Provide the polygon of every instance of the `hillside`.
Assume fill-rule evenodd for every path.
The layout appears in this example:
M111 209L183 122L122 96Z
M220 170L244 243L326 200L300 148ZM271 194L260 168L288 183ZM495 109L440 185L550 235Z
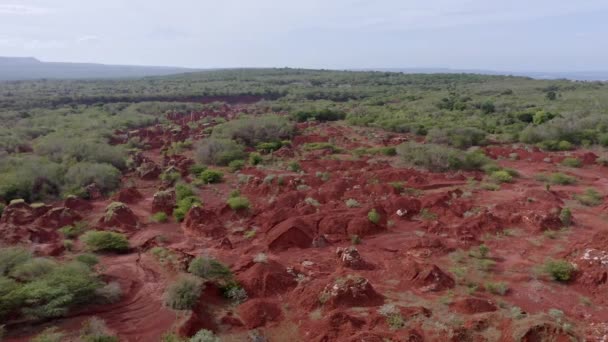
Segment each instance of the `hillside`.
M111 65L82 63L43 62L35 58L27 57L0 57L0 81L19 80L52 79L91 79L126 78L135 78L149 76L158 76L189 72L194 70L185 68L167 67L145 66Z

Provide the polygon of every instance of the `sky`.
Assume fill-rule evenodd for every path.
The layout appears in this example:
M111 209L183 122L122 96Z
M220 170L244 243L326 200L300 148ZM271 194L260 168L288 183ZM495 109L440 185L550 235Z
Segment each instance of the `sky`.
M168 1L146 0L0 0L0 56L31 56L46 61L92 62L114 64L178 66L202 68L235 67L294 67L340 69L363 68L433 68L437 67L515 71L565 71L608 70L608 0L306 0L176 0Z

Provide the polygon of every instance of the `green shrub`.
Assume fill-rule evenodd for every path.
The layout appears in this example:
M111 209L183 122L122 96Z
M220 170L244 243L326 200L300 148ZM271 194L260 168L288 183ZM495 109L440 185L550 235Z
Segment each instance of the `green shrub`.
M223 181L223 173L219 171L214 170L210 170L208 169L201 173L199 177L200 180L207 184L220 183Z
M293 172L299 172L301 169L301 167L299 163L295 161L290 161L288 165L288 169Z
M434 128L430 130L427 135L427 141L431 143L450 145L457 148L464 149L474 146L486 145L486 132L483 131L476 128L468 127L453 127L455 128L443 129Z
M322 150L329 150L333 153L339 152L341 150L334 145L328 142L314 142L312 143L306 143L302 145L302 148L307 151Z
M563 225L567 227L571 225L572 221L572 214L570 209L566 207L562 209L559 215L560 221L561 221Z
M513 178L508 172L504 170L499 170L501 171L496 171L492 173L490 177L494 182L501 183L508 183L512 182Z
M433 171L443 171L463 169L464 170L476 170L480 169L485 165L489 163L489 159L480 151L463 153L462 151L456 149L435 144L424 144L413 142L408 142L397 146L397 152L405 162L414 166L423 167Z
M82 235L80 239L84 242L88 249L95 252L100 251L112 251L121 252L125 251L129 249L129 243L127 239L123 234L114 232L102 231L89 231Z
M82 162L72 165L67 171L65 175L66 185L69 189L75 189L84 187L90 184L94 183L105 193L116 189L119 187L121 179L121 172L115 167L111 165L86 162Z
M190 196L182 199L178 201L176 207L173 212L173 215L176 221L181 222L185 217L188 212L193 206L202 204L199 198L194 196Z
M485 285L485 289L489 292L493 294L501 295L505 295L508 292L509 288L507 284L503 282L487 282Z
M264 116L245 117L230 121L213 128L212 138L217 138L233 140L250 147L254 147L258 144L264 142L269 142L286 140L290 140L294 132L294 126L286 117L275 115L262 115Z
M2 217L2 215L6 206L5 205L4 203L0 203L0 217Z
M228 165L231 171L234 172L241 170L245 165L245 161L243 160L233 160Z
M197 161L203 164L224 166L235 160L241 160L245 158L246 154L243 146L230 139L222 139L210 138L202 141L198 144L195 153L195 157Z
M576 183L576 178L566 175L562 173L552 173L549 177L549 181L551 184L562 185L571 185Z
M180 183L175 186L175 188L176 200L179 201L185 198L195 196L195 192L194 191L190 185L185 183Z
M80 340L83 342L119 342L118 337L111 335L107 327L105 322L98 318L94 317L83 323L83 326L80 332Z
M553 280L566 282L571 279L576 269L571 263L565 260L550 260L545 263L544 268L545 272L552 277Z
M375 224L377 224L380 222L381 218L380 214L375 210L377 209L371 209L368 213L368 217L369 221Z
M17 266L27 262L33 258L32 253L28 250L24 248L20 247L5 247L0 249L0 277L6 275L10 274Z
M197 164L193 164L189 169L189 173L195 176L197 176L201 173L207 169L207 167L203 165Z
M263 160L262 156L258 153L256 152L252 152L254 153L250 153L249 158L249 164L254 166L260 164Z
M151 220L152 222L161 223L166 223L168 220L169 219L167 214L164 212L157 212L152 215Z
M188 272L199 277L209 280L228 280L232 278L232 273L228 267L222 263L215 259L208 257L195 257L190 263L188 268Z
M167 306L175 310L187 310L192 309L197 302L204 287L202 282L198 279L190 277L182 277L168 287L165 297L165 302Z
M88 265L89 267L93 267L99 263L99 260L96 255L87 253L83 254L81 254L75 257L75 260L84 264Z
M342 120L346 117L345 113L340 111L328 108L326 108L319 110L317 109L301 110L292 115L295 120L299 122L303 122L312 120L324 122L327 121L333 121Z
M256 150L263 153L270 153L279 149L283 146L281 142L277 141L278 142L262 142L257 144L256 146Z
M227 204L229 205L232 210L238 211L248 209L250 208L250 204L249 200L245 197L241 196L236 196L238 197L232 197L227 200Z
M582 162L579 159L571 157L566 157L568 158L563 159L561 163L562 165L570 167L578 168L582 166Z
M79 263L69 263L54 268L52 271L43 276L21 286L17 291L17 295L25 306L21 310L24 315L36 318L49 318L64 316L72 306L91 302L95 296L95 292L102 284L86 265Z
M602 195L594 189L588 189L582 194L576 195L574 196L576 200L577 200L582 204L586 206L596 206L600 205L603 201L603 195Z
M56 262L52 260L44 258L33 258L18 265L11 271L10 275L11 277L23 282L27 282L32 281L49 273L54 270L57 266Z
M80 221L82 222L78 222L73 225L65 226L59 229L59 230L64 236L65 237L71 239L78 237L88 229L88 225L86 221Z
M61 332L56 327L52 327L46 329L35 337L30 340L30 342L60 342L64 341L64 338L65 334Z

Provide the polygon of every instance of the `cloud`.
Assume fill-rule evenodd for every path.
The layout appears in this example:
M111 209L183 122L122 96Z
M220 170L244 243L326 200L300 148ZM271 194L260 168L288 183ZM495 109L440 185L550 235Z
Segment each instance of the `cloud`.
M96 43L100 41L101 40L100 37L99 37L95 35L85 35L78 37L76 40L77 43L84 44Z
M49 13L51 9L36 6L19 4L0 4L0 15L40 15Z

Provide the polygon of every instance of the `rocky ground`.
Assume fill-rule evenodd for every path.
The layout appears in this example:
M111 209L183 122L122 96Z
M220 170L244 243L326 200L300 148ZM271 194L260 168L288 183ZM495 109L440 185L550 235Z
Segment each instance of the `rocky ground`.
M190 150L165 158L160 151L174 141L204 139L209 124L198 120L212 115L229 119L248 108L244 105L226 106L220 111L168 116L181 130L172 132L160 125L120 134L139 137L151 147L133 158L140 171L124 174L124 188L110 198L96 196L94 188L88 190L94 199L86 201L73 198L40 207L16 202L6 208L0 224L3 242L34 244L39 254L65 257L84 248L77 243L71 251L64 250L57 228L83 219L93 227L127 233L132 248L128 254L103 254L99 268L106 279L118 281L124 293L120 302L111 305L87 307L51 324L65 330L76 329L90 316L101 317L122 341L157 341L163 333L174 330L187 337L202 328L212 330L225 341L247 341L254 331L272 341L569 341L573 340L604 341L608 338L607 282L608 278L608 205L584 206L573 198L589 188L608 194L607 168L596 164L597 155L583 150L549 153L521 145L491 145L483 149L501 166L517 170L520 176L492 190L482 172L431 173L402 166L398 156L374 155L352 156L355 149L397 145L414 137L365 128L350 127L341 122L298 125L292 144L273 153L272 159L260 167L247 167L236 173L224 169L224 183L200 186L201 207L191 209L183 222L153 223L149 218L158 211L172 209L172 203L155 198L155 193L168 187L157 177L168 168L176 168L187 182L194 152ZM240 305L229 301L213 286L207 286L194 310L178 313L163 305L165 286L178 277L189 260L200 255L211 256L230 266L249 298ZM573 280L556 282L542 271L547 259L565 259L577 267ZM25 341L47 325L34 327L17 324L9 325L9 341ZM235 188L252 202L250 210L234 212L225 202ZM576 185L547 185L537 175L560 172L577 178ZM149 251L158 245L173 252L171 262L162 262ZM306 142L330 142L339 149L304 150ZM579 169L559 164L568 154L584 161ZM572 210L572 223L566 228L559 216L565 206ZM108 218L107 206L115 201L126 204ZM296 161L302 170L289 170L287 163Z

